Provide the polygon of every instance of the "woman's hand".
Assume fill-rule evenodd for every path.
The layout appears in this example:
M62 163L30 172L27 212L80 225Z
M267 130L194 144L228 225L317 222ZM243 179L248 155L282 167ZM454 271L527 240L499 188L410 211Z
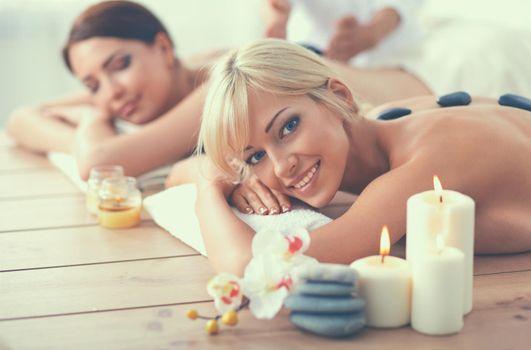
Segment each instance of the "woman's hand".
M285 195L275 190L267 188L257 177L253 176L243 184L235 185L224 179L220 171L216 169L208 160L205 155L201 155L185 159L176 163L173 167L165 183L166 188L188 183L195 183L199 191L214 187L220 190L224 195L228 202L244 213L255 213L263 215L273 215L288 211L292 208L289 198Z
M289 17L291 10L291 5L289 0L263 0L262 12L265 24L265 36L272 38L285 39L287 35L286 31Z
M401 21L399 13L394 9L389 6L378 11L373 17L370 22L364 25L359 24L355 17L351 16L346 16L340 19L337 24L336 30L330 41L329 45L325 52L327 57L339 61L346 62L360 53L376 46L387 36L397 28Z
M330 40L329 45L325 52L325 54L328 58L344 62L348 62L351 58L364 51L376 45L377 41L375 36L368 26L364 26L359 24L355 17L351 16L345 16L338 21L336 31Z
M232 193L230 197L230 203L242 212L247 214L256 213L262 215L273 215L286 212L291 209L291 204L288 196L281 193L264 185L257 177L251 176L248 181L237 186Z

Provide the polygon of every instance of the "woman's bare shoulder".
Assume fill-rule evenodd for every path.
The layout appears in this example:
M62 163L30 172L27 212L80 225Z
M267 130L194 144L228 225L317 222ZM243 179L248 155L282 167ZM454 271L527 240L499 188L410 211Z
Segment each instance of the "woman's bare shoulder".
M228 49L216 49L211 51L196 53L182 58L183 63L187 66L193 69L199 69L212 66L219 58L229 51Z

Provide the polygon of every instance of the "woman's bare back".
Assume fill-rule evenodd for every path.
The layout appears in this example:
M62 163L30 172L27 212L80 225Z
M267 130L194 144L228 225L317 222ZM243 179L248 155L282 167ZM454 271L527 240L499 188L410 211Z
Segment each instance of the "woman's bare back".
M515 108L499 106L494 101L484 101L470 106L446 108L434 108L415 112L410 116L397 121L398 137L392 139L391 169L407 164L413 164L427 174L431 171L440 176L446 188L462 192L472 197L476 203L476 253L505 253L531 250L531 112Z

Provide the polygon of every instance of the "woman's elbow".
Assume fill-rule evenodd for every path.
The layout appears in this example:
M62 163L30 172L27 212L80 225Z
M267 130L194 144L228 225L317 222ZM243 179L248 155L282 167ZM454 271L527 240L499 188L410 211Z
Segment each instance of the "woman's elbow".
M247 258L232 256L234 257L225 257L221 259L217 259L217 261L210 261L216 273L220 273L222 272L229 273L235 275L239 277L243 277L245 269L251 258Z
M30 109L27 107L22 107L13 111L9 116L6 125L6 130L7 134L15 140L15 141L20 142L20 133L25 129L24 125L26 122L27 116Z

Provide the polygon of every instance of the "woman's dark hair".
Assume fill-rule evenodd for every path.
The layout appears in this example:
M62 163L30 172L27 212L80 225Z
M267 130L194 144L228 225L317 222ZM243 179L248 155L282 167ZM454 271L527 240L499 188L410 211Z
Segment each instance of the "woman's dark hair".
M70 31L67 41L62 50L62 54L65 64L71 72L72 70L69 54L69 50L72 45L78 42L94 37L109 37L141 41L147 44L153 44L157 34L162 32L166 34L171 43L171 37L162 23L155 15L142 5L128 1L104 1L88 8L77 17Z

